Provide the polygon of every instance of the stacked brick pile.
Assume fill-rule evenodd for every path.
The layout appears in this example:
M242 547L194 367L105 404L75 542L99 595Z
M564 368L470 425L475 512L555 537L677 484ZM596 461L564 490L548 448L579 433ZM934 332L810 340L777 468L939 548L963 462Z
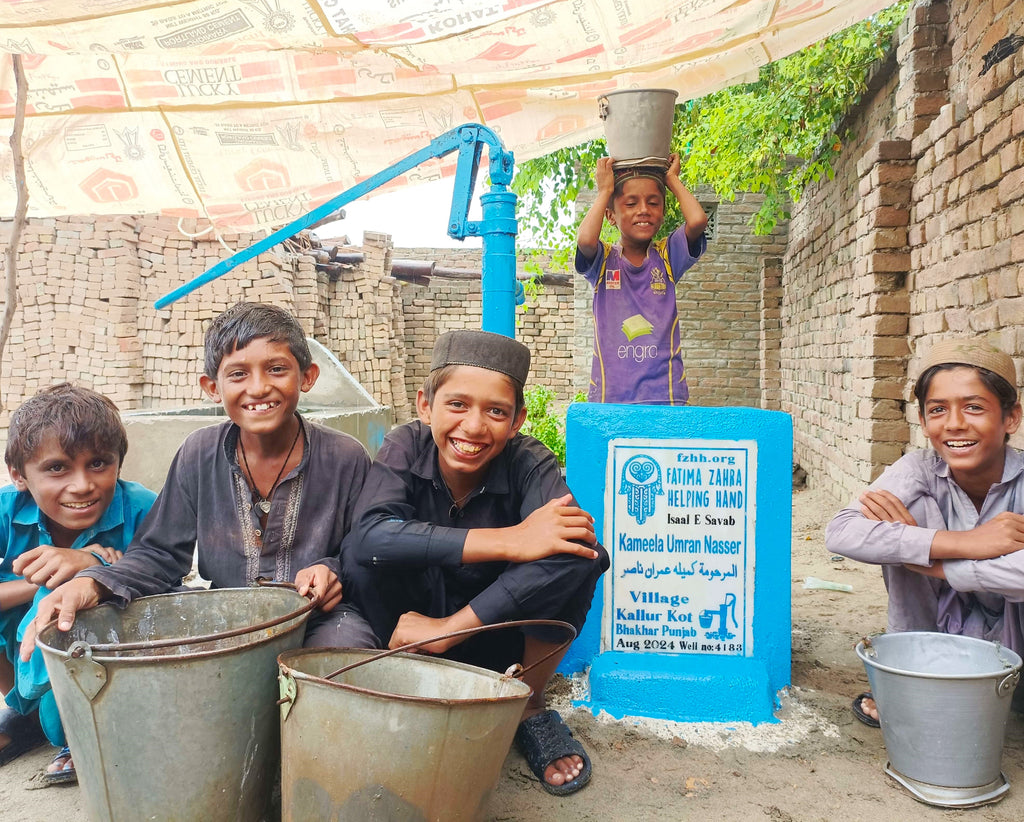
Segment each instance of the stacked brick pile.
M5 443L10 411L41 388L67 379L93 388L112 398L122 410L183 407L203 402L197 379L202 371L203 336L210 319L239 300L277 303L295 314L306 331L332 349L375 398L403 413L407 403L404 381L403 324L398 286L386 273L389 240L383 235L371 238L367 248L367 265L351 278L333 283L316 271L312 257L270 250L159 311L153 301L260 238L242 234L222 236L224 245L207 235L197 234L194 224L153 216L30 220L23 233L18 258L19 305L4 354L0 449Z
M396 419L406 419L410 411L404 381L406 352L405 323L402 314L402 297L399 283L390 275L391 245L389 235L366 231L362 248L365 262L342 274L336 282L328 284L325 296L328 320L326 344L339 358L354 377L381 403L392 407Z

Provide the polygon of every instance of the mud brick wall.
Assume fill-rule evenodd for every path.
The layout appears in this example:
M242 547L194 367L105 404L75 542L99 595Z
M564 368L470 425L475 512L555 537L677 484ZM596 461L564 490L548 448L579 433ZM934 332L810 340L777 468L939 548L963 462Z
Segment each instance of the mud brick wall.
M947 100L927 129L914 136L910 151L915 168L909 241L913 271L909 286L911 319L909 331L912 370L932 339L959 334L983 335L1016 357L1019 371L1024 349L1024 296L1021 265L1024 261L1024 51L987 67L985 58L997 42L1011 34L1024 35L1024 4L996 0L987 4L957 0L948 4L948 47L951 59ZM922 445L925 440L917 428L913 444ZM916 423L916 410L908 408L908 414Z
M844 502L902 453L907 442L903 397L907 353L907 294L909 201L908 140L922 125L921 112L933 113L939 107L929 95L914 93L913 66L901 67L907 43L921 38L915 9L900 31L896 56L877 67L861 104L843 125L851 131L835 166L835 179L807 189L793 209L783 271L780 408L793 416L795 460L806 470L809 484L826 489L835 500Z
M761 205L758 195L740 195L734 202L718 203L710 190L697 192L710 210L717 210L715 232L705 255L684 275L676 291L691 404L708 406L739 405L761 407L762 269L766 258L778 259L785 250L785 222L770 236L753 236L749 220ZM572 262L557 262L552 255L519 253L518 272L524 274L529 260L543 273L567 275L572 286L545 285L540 295L528 299L528 309L517 311L516 337L532 348L533 360L530 383L552 388L559 403L567 403L576 393L588 391L593 333L590 285L573 271ZM454 328L480 328L481 316L480 282L433 277L429 286L402 285L406 335L406 381L411 403L429 369L430 349L438 334ZM406 248L394 250L394 258L435 262L440 267L480 271L480 248L433 249ZM577 207L588 207L585 198ZM777 335L771 338L777 347L779 340Z
M1008 2L924 1L915 4L901 30L895 60L882 67L865 102L849 121L855 136L845 148L834 179L808 191L794 211L783 269L782 409L794 415L796 458L808 472L808 480L844 503L906 450L924 445L910 391L921 355L936 339L959 335L984 335L1020 360L1024 354L1024 309L1019 266L1024 259L1024 108L1024 56L1020 50L993 64L993 46L1004 37L1024 32L1024 4Z
M405 385L410 405L409 413L413 415L416 394L428 374L433 343L440 334L452 330L481 327L482 319L481 283L479 279L456 279L433 276L429 285L401 284L405 334ZM572 286L545 285L538 295L529 297L527 307L517 309L515 336L530 348L532 357L529 385L550 387L560 402L567 403L573 396L574 367L573 352L578 343L574 327ZM480 273L482 264L480 247L462 248L396 248L392 254L395 259L434 262L437 267ZM550 254L532 255L520 252L517 263L518 273L526 274L528 261L538 266L542 273L567 273L552 264ZM410 418L395 415L399 421Z
M718 202L711 191L701 188L695 192L709 213L714 210L715 226L705 254L683 277L676 290L684 361L690 393L689 405L771 407L762 389L762 339L764 272L766 261L779 258L785 251L787 224L783 220L771 235L753 235L750 221L761 205L761 196L741 193L732 201ZM777 356L769 337L765 341L768 357ZM778 383L767 375L773 386L764 388L770 393Z
M22 234L18 255L17 281L19 302L3 359L0 449L5 445L10 412L43 387L67 380L91 387L110 397L123 411L198 405L203 399L197 382L202 370L203 336L210 319L239 300L276 303L294 313L306 332L329 347L372 395L401 414L406 412L401 298L397 283L389 275L389 238L385 235L367 235L364 265L334 282L315 269L313 258L272 249L160 311L152 306L156 299L230 255L227 249L209 236L194 236L195 225L153 216L30 220ZM221 238L230 249L241 249L261 238L231 233Z

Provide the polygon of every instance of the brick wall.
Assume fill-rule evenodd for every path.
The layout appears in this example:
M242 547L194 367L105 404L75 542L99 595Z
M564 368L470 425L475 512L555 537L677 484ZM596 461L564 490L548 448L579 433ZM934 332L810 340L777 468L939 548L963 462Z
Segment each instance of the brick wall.
M905 369L907 207L895 191L878 188L887 185L891 175L882 169L898 155L905 160L908 152L887 142L893 135L915 129L914 99L904 100L901 108L896 98L905 95L896 58L877 67L859 108L846 121L850 132L835 165L835 179L807 189L792 210L788 246L783 260L780 408L793 416L795 460L806 470L809 484L826 489L835 500L844 500L872 479L881 466L899 456L906 438L899 430L877 441L875 423L899 424L903 417L902 379ZM901 308L903 329L878 328L879 321L895 306L898 326ZM900 39L910 37L911 26L905 26ZM891 340L884 332L894 330Z
M982 73L986 55L998 39L1024 30L1024 3L921 0L913 7L900 32L896 58L881 69L866 100L848 121L854 132L839 161L835 179L809 190L794 210L783 268L782 408L794 417L796 457L808 472L809 482L826 489L838 500L847 500L908 449L925 445L910 392L921 354L936 339L956 335L985 335L1019 359L1024 355L1024 309L1019 272L1024 256L1024 117L1022 111L1024 56L1020 51Z
M957 334L984 335L1019 360L1024 356L1024 298L1022 294L1021 264L1024 260L1024 55L1021 51L985 70L985 56L996 42L1010 34L1024 34L1024 4L996 0L982 3L953 0L948 6L949 51L951 59L947 99L929 126L915 135L910 148L915 167L909 240L913 272L910 279L910 344L915 353L910 362L913 369L930 340ZM913 444L921 445L924 439L917 430Z
M762 316L761 293L763 260L780 256L785 248L785 223L771 236L753 236L749 222L761 203L756 195L739 195L735 201L719 204L710 191L698 191L707 209L717 209L716 233L705 255L687 272L676 289L691 404L706 406L741 405L761 407L760 343ZM589 285L572 270L572 261L557 263L550 254L533 255L519 253L518 273L526 272L528 259L544 274L568 275L572 286L545 286L540 296L528 299L529 310L517 312L516 336L532 350L531 384L552 387L559 402L568 402L576 392L586 392L589 383L593 328ZM402 284L407 350L406 385L412 402L429 369L430 348L437 335L451 329L481 327L480 282L433 277L429 286ZM480 272L480 248L433 249L405 248L394 250L394 258L433 262L438 266Z
M405 386L410 405L409 413L413 413L416 394L428 374L432 347L436 337L448 330L482 327L481 283L479 279L455 279L433 276L429 285L401 284L405 330L404 343L406 351ZM576 345L572 286L545 285L539 295L529 297L527 310L517 310L515 335L532 350L530 385L546 385L554 390L558 401L565 404L572 399L574 375L573 354ZM481 248L398 248L393 251L394 258L436 263L437 267L478 274L481 270ZM531 256L520 252L517 267L525 277L528 259L540 267L541 274L566 273L552 265L550 255ZM399 421L409 418L395 415Z
M312 258L268 251L163 310L156 310L152 303L164 293L196 276L227 256L225 248L210 238L184 236L175 220L156 217L112 217L95 219L65 218L29 221L22 234L17 275L19 302L3 357L0 450L5 444L10 412L39 389L67 379L107 394L123 410L178 407L198 404L204 331L211 318L241 299L275 303L294 313L306 331L329 347L371 394L400 414L408 412L404 378L403 322L398 284L387 275L389 240L385 235L368 235L365 248L366 262L334 282L316 270ZM260 238L229 234L222 239L232 248L244 248Z
M760 195L739 194L734 201L719 203L710 190L698 189L696 194L708 212L715 211L716 226L706 253L684 276L677 288L677 299L682 335L683 356L690 392L689 404L697 406L737 406L766 407L762 394L761 375L762 294L765 261L780 257L785 250L786 222L781 223L771 235L754 236L749 222L761 205Z

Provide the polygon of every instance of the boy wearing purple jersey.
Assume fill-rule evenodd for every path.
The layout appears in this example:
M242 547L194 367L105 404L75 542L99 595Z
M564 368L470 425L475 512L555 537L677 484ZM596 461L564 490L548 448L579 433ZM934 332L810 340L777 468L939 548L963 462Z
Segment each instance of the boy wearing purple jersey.
M598 158L595 174L598 195L579 227L575 267L593 287L594 355L589 395L590 402L685 405L688 398L675 293L676 281L706 250L707 215L679 177L679 155L672 153L667 171L646 165L614 170L612 157ZM685 222L664 240L654 240L664 221L666 185L678 201ZM619 243L602 243L599 235L605 218L620 231Z

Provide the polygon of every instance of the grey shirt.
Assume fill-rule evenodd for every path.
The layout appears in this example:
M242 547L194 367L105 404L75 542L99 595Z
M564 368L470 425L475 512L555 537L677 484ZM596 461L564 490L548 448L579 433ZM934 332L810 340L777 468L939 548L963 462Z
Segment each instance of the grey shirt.
M112 566L89 568L80 574L93 578L108 588L121 605L136 597L166 592L179 583L192 567L193 552L197 550L199 574L217 588L249 586L259 577L292 582L300 569L316 564L324 564L340 576L340 546L352 523L353 510L371 461L363 445L350 436L300 418L307 443L300 464L282 479L272 497L265 530L261 528L248 485L237 463L236 446L240 429L231 422L198 430L187 438L173 459L163 489L121 560Z
M948 466L934 451L926 450L904 455L869 486L890 491L900 499L917 522L917 526L867 520L857 499L836 514L825 530L827 550L862 561L882 565L889 593L889 631L923 630L962 634L1000 641L1019 653L1024 649L1024 551L984 560L943 560L945 582L905 569L904 564L931 566L930 547L937 530L972 530L1005 511L1024 514L1024 455L1007 445L1002 480L989 488L980 512L954 480Z

